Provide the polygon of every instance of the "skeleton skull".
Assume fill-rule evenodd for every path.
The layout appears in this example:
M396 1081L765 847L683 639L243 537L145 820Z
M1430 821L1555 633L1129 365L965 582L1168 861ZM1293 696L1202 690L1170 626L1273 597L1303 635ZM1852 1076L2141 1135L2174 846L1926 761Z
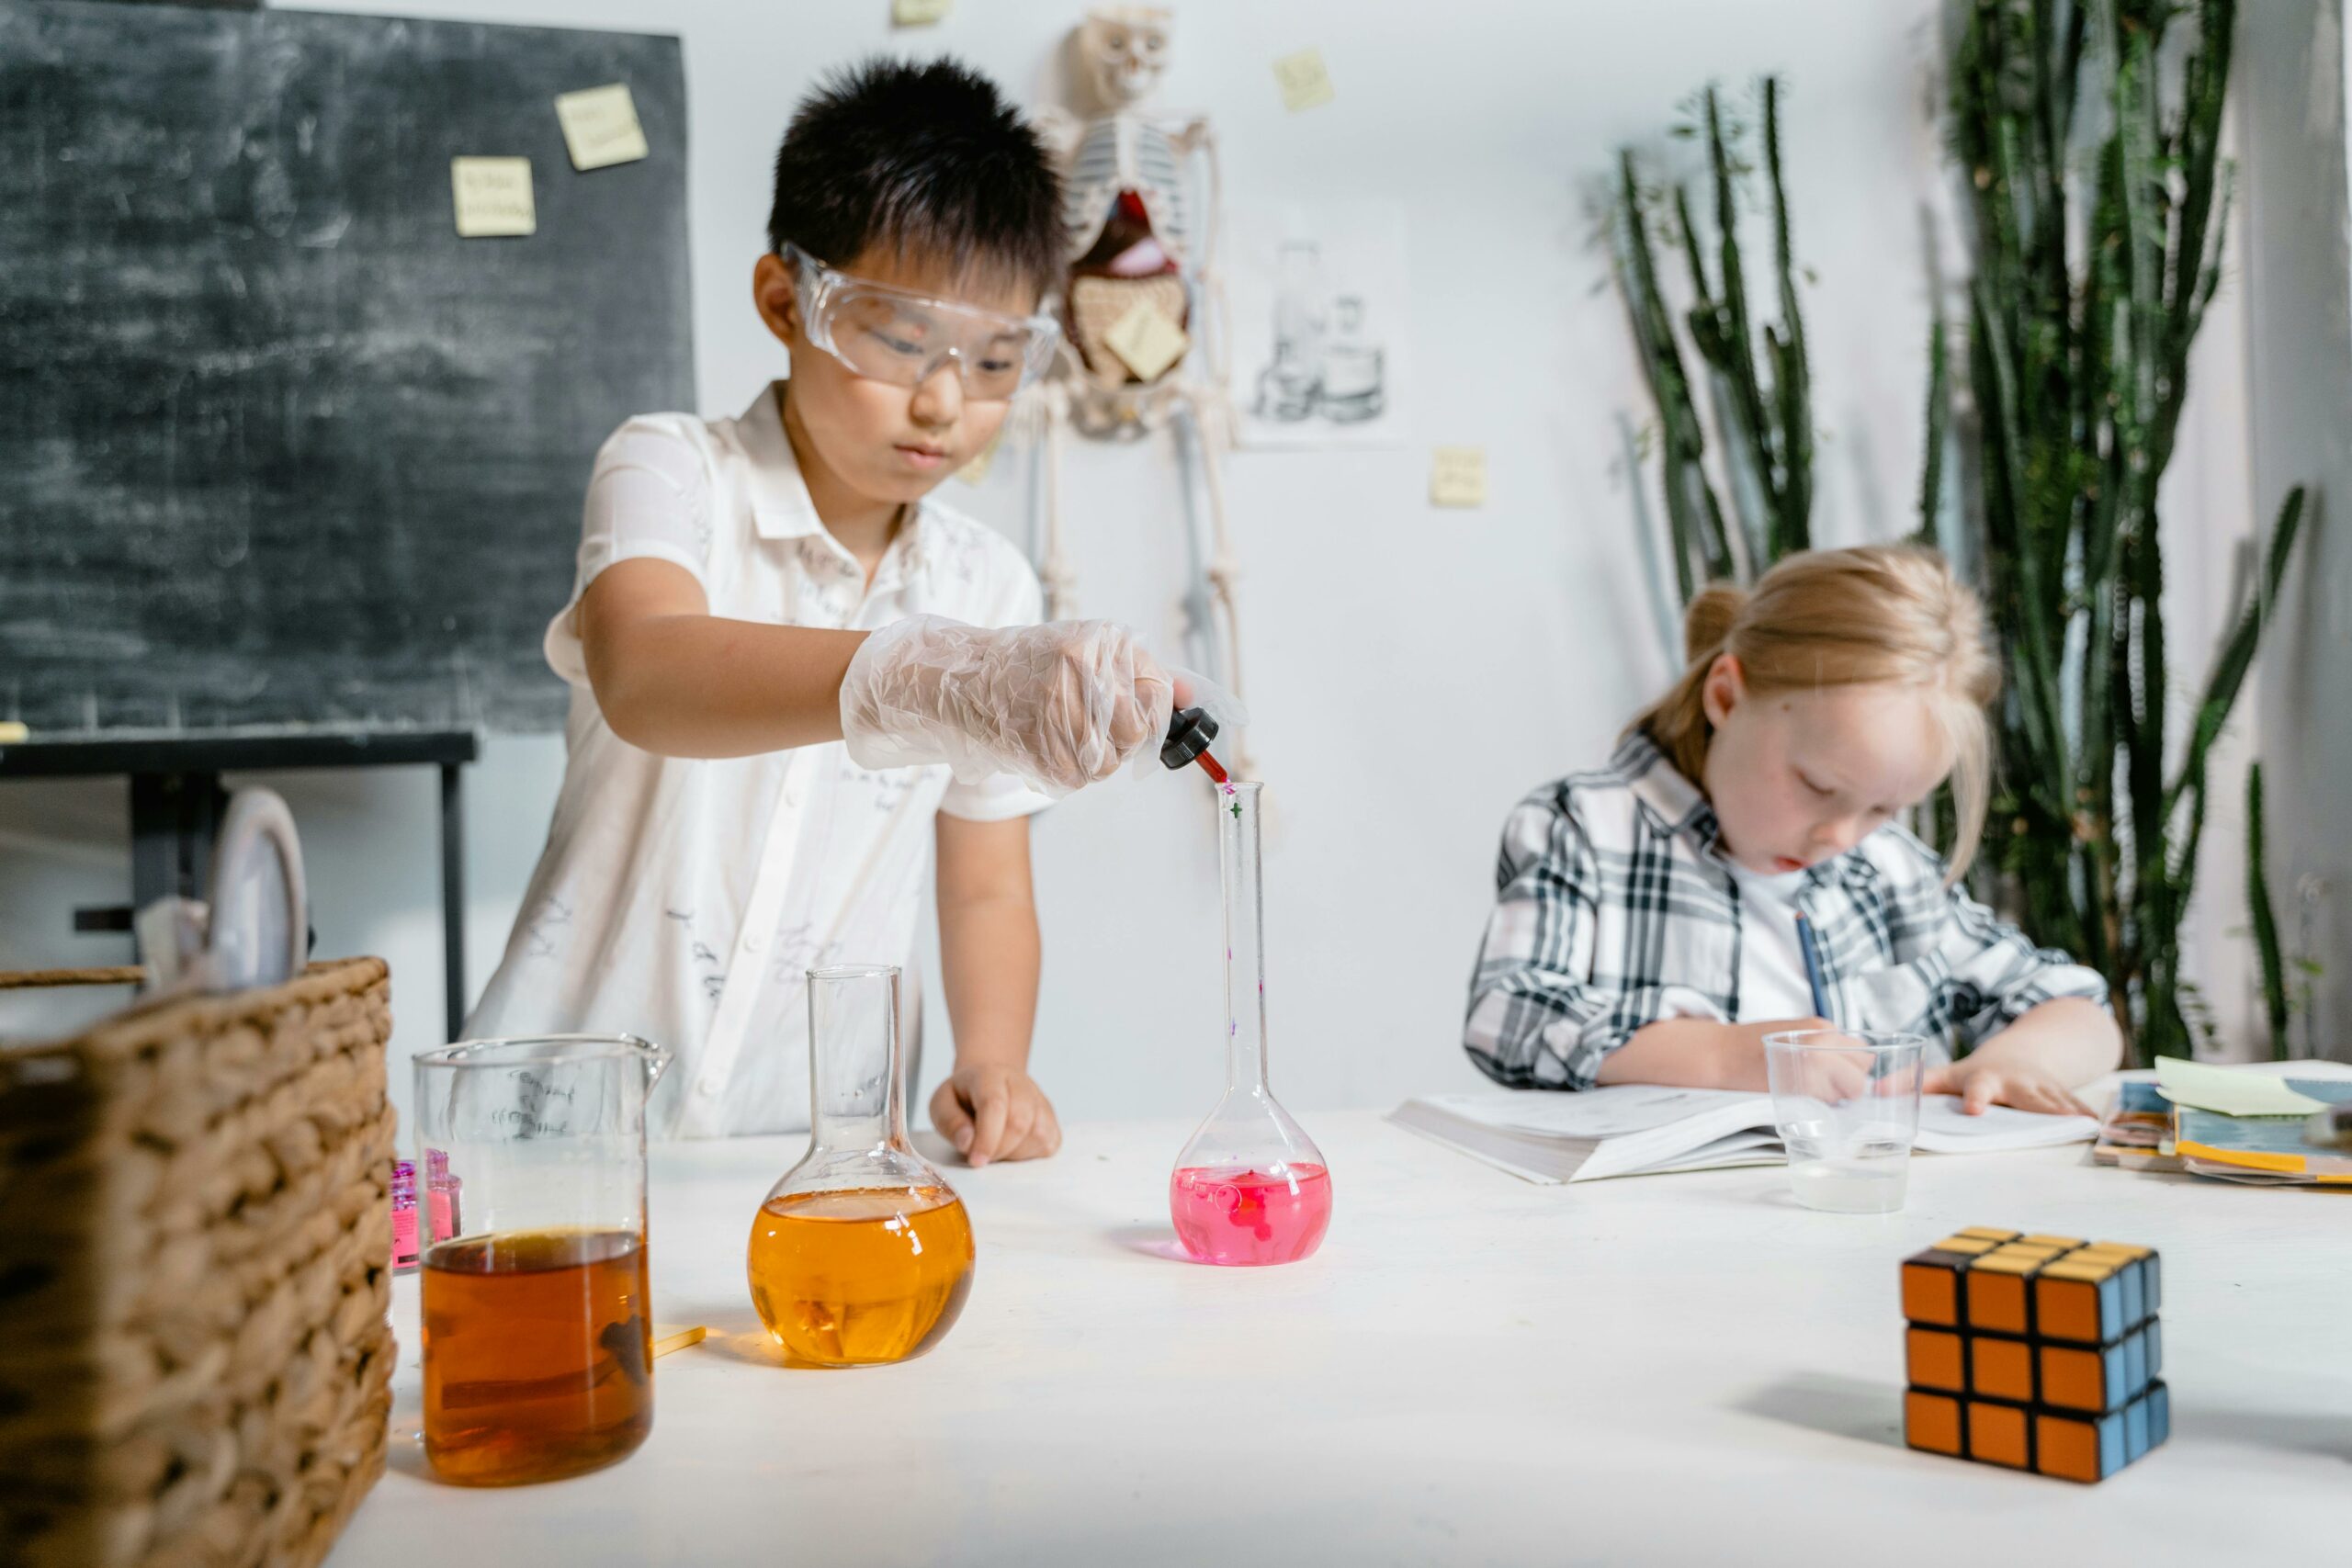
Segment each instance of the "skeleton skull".
M1101 105L1111 113L1132 107L1153 93L1164 70L1169 44L1170 12L1158 6L1123 6L1104 7L1090 12L1080 32L1079 50L1085 73Z

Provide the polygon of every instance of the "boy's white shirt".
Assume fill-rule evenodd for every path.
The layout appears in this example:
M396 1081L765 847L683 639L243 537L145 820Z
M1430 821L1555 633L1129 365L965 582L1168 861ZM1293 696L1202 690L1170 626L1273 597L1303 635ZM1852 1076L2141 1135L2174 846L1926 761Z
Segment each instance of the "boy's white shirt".
M805 970L839 963L910 964L936 814L995 821L1040 811L1050 800L1008 776L959 785L944 765L876 772L857 767L839 742L724 761L662 758L621 741L605 722L588 681L573 613L589 581L619 559L667 559L698 577L714 616L804 626L870 630L919 613L987 626L1027 625L1041 615L1040 586L1022 552L996 532L928 498L919 504L865 588L857 562L820 525L780 421L780 382L734 421L662 413L628 420L602 447L592 474L572 595L545 634L548 662L571 684L567 770L548 837L501 964L465 1026L469 1038L572 1032L638 1033L678 1053L654 1097L649 1124L656 1136L704 1136L806 1129L808 1096ZM910 1033L921 1015L911 978L900 1003Z

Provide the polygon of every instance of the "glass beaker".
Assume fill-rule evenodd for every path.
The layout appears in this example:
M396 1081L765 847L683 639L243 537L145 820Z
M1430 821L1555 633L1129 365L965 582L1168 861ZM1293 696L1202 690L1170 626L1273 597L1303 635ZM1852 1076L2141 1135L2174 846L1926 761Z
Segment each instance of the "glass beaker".
M1792 1190L1801 1205L1826 1212L1857 1213L1894 1213L1905 1205L1908 1163L1917 1126L1926 1040L1922 1035L1835 1029L1771 1033L1764 1037L1769 1083L1778 1132L1786 1146Z
M811 1137L807 1154L773 1186L753 1222L746 1265L753 1303L773 1338L789 1354L808 1362L835 1367L890 1363L922 1354L944 1337L960 1314L974 1273L975 1240L965 1207L944 1179L907 1141L899 1016L899 969L894 965L853 965L808 971L811 1079Z
M463 1178L468 1231L433 1242L423 1254L422 1313L425 1454L436 1476L461 1484L506 1485L550 1480L599 1469L633 1452L651 1430L653 1412L646 1217L645 1109L672 1054L633 1036L564 1035L459 1043L413 1057L418 1167Z
M1228 1020L1227 1082L1225 1093L1178 1157L1170 1186L1170 1214L1182 1246L1196 1260L1223 1265L1260 1265L1298 1261L1316 1251L1331 1216L1331 1184L1327 1166L1315 1145L1272 1095L1267 1081L1261 925L1260 783L1232 781L1215 795L1218 813L1226 940L1225 987Z

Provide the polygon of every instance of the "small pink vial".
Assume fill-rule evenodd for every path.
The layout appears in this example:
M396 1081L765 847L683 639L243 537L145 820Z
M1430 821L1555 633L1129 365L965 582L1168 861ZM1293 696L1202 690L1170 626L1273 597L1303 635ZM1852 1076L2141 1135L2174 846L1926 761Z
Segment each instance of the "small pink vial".
M395 1160L390 1188L391 1208L391 1266L395 1273L407 1273L418 1268L420 1253L419 1213L413 1162Z
M1320 1164L1293 1163L1265 1169L1234 1167L1182 1167L1171 1175L1170 1216L1182 1245L1194 1259L1216 1265L1244 1266L1278 1264L1304 1259L1317 1248L1330 1219L1332 1195L1329 1171Z

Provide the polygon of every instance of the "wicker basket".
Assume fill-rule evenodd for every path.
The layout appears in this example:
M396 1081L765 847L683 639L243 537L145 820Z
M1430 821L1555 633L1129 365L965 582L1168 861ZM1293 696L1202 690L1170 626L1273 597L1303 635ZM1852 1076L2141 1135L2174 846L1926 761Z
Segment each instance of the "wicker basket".
M16 1561L36 1565L316 1565L384 1465L393 1347L388 1321L393 1113L385 1095L390 981L379 959L322 964L278 987L219 998L193 998L118 1015L66 1042L0 1050L0 1533ZM40 984L109 983L118 972L40 976Z

